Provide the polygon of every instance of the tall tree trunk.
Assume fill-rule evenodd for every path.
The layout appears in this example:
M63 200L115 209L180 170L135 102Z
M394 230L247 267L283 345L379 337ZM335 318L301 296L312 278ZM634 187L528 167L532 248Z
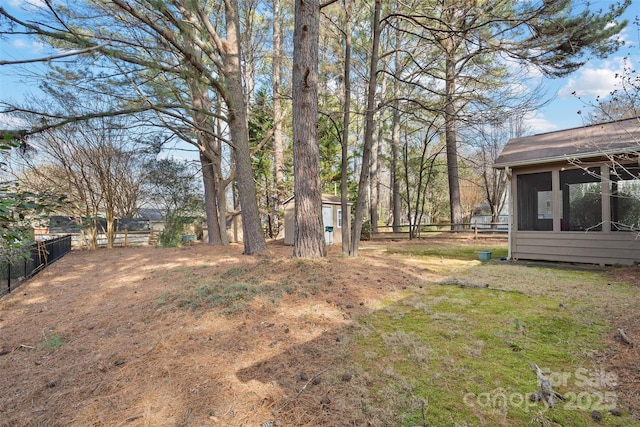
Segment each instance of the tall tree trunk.
M370 167L372 143L375 124L374 121L374 116L376 108L375 101L377 75L378 51L380 35L380 18L381 0L375 0L373 23L373 36L369 75L368 91L367 96L367 108L365 116L365 129L363 145L362 163L358 189L358 195L355 214L354 223L352 227L352 246L351 255L357 257L366 206L368 185Z
M201 151L200 154L200 161L202 172L204 192L206 220L208 233L208 239L206 243L209 245L222 245L222 238L219 226L219 214L217 204L217 195L215 191L215 174L213 170L213 165L209 158Z
M348 0L344 0L344 6L346 22L345 27L344 75L343 116L342 150L341 165L341 216L342 226L341 230L342 244L341 253L348 256L350 247L350 231L348 226L350 219L348 203L348 148L349 142L350 120L351 87L350 80L351 58L351 45L352 41L351 28L351 19L352 3Z
M294 256L308 258L326 256L326 250L322 217L322 206L319 164L318 123L318 62L319 18L320 10L317 0L297 0L295 5L294 53L293 58L293 113L295 220L294 247Z
M378 167L379 165L378 154L380 143L377 132L376 134L375 130L372 136L370 181L370 202L369 207L370 213L371 233L378 233L379 207L379 171Z
M456 120L457 114L455 100L456 95L455 64L453 58L447 57L445 67L446 76L445 89L446 93L445 98L445 135L447 159L448 182L449 190L450 218L452 225L452 230L458 230L462 229L462 214L459 180L456 126Z
M208 239L206 243L210 245L227 245L225 228L220 228L219 216L224 216L224 211L220 211L217 201L218 193L221 189L221 157L214 141L215 135L215 128L211 114L212 103L206 86L192 80L189 85L193 109L193 119L196 127L195 131L200 151L200 162L202 171Z
M243 88L240 54L240 42L238 8L237 0L225 0L226 24L226 43L224 43L223 64L225 79L226 100L228 109L228 116L229 132L233 143L238 191L242 213L244 253L248 255L268 250L261 225L252 168L248 129L247 112Z
M397 100L394 100L394 110L392 116L391 158L391 166L390 174L392 194L391 197L392 210L393 232L401 232L401 206L400 183L399 169L398 167L399 157L398 153L400 144L400 123L399 104ZM395 81L394 86L397 84Z
M282 96L280 92L282 63L283 40L282 21L282 16L280 4L280 0L273 0L273 68L272 72L273 82L273 118L274 122L273 135L274 166L275 182L277 198L276 206L277 228L278 231L284 230L283 225L283 216L285 195L284 170L284 153L282 124L283 120L282 101Z
M399 159L398 154L400 143L400 130L399 91L399 82L400 72L398 51L400 42L400 32L396 31L395 43L396 47L394 56L395 72L395 77L393 83L393 99L392 125L391 148L391 164L390 168L392 217L393 232L401 232L401 207L400 180L398 166Z
M407 221L409 228L409 239L411 240L414 235L413 222L412 218L413 218L411 206L411 190L409 174L409 149L406 141L403 150L403 155L404 177L405 184L406 188L407 208Z
M213 168L215 188L215 192L217 199L217 210L218 228L220 233L220 237L223 245L229 245L229 238L227 232L226 213L227 215L227 189L230 183L233 182L232 175L225 179L222 170L222 143L223 137L226 127L223 123L222 116L222 101L217 96L215 105L216 113L213 122L214 133L215 137L208 146L209 150L207 152L212 151L214 155L212 164Z
M105 216L107 229L105 230L106 234L107 242L106 241L107 248L113 248L115 240L115 216L113 212L112 208L107 208Z

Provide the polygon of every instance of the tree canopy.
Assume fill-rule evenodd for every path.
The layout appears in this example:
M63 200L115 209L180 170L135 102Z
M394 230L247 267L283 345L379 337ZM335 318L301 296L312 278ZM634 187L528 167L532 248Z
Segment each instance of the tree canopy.
M516 0L438 0L395 2L326 1L301 4L283 1L241 0L209 1L174 0L102 1L86 0L67 3L48 2L27 14L0 6L0 29L4 38L32 37L47 45L51 51L39 58L0 61L0 67L17 67L41 61L43 67L26 72L38 81L48 97L74 99L79 108L51 110L32 102L0 101L2 113L32 118L25 134L36 134L101 118L123 116L131 118L130 138L154 141L155 154L180 140L194 149L203 180L210 244L227 244L225 218L229 207L242 213L244 249L247 255L266 250L265 235L275 237L282 228L282 202L293 188L300 212L296 220L301 236L294 252L299 256L324 256L320 207L320 192L339 188L343 196L342 223L349 223L347 201L355 202L351 254L356 255L360 232L368 211L373 230L386 223L399 230L404 218L442 220L447 215L453 227L460 227L474 202L459 180L482 181L469 163L474 149L468 129L481 127L488 119L534 109L548 100L526 80L535 71L546 78L568 76L592 58L603 58L617 50L622 42L618 35L627 23L620 18L632 0L621 0L600 11L571 0L520 1ZM96 95L105 101L100 105L84 101ZM433 195L445 195L448 208Z

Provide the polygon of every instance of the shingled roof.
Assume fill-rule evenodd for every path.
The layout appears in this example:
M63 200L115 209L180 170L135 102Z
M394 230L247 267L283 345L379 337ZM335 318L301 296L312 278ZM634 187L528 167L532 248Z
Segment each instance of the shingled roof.
M640 152L640 117L541 134L511 139L507 143L494 164L493 168L500 168L531 165L561 161L599 157L605 155L612 155L633 152Z

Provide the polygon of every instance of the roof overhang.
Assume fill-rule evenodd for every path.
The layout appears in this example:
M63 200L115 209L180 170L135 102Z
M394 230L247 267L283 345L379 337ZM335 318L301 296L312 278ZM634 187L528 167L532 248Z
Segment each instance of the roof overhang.
M568 162L589 159L600 159L627 154L639 155L640 151L640 117L617 121L534 135L509 139L493 166L497 169L540 165L549 163Z

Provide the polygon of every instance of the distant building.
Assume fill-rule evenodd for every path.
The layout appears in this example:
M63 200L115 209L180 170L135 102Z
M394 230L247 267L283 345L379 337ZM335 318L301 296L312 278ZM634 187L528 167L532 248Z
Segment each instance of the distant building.
M327 245L334 244L342 244L342 208L340 196L322 194L322 215L325 232L325 242ZM294 245L295 223L295 195L284 201L284 219L285 233L284 244L289 245ZM350 234L350 221L351 213L350 211L352 203L348 203L349 209L348 222L346 226Z

